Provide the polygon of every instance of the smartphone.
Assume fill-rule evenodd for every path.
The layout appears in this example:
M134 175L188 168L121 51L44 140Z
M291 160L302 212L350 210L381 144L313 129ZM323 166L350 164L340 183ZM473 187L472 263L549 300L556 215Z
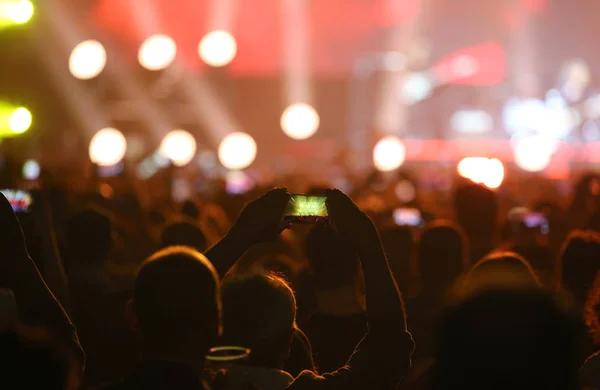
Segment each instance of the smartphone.
M549 229L549 225L547 217L543 213L535 212L528 212L521 215L521 220L526 227L530 229L539 229L543 234L547 234Z
M284 219L287 221L302 223L314 223L328 218L328 213L326 205L327 196L318 195L292 194L284 213Z
M29 192L22 190L8 189L0 190L0 191L7 199L11 205L14 212L23 213L28 213L33 202L31 194Z
M420 210L413 208L398 208L393 211L393 218L395 223L400 226L422 226L424 223Z

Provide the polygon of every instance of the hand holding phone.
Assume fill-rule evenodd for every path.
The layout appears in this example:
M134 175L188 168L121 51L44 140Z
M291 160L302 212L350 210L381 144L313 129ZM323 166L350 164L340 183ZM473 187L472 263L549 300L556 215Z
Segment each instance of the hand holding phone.
M283 213L290 199L290 195L285 188L276 188L269 191L255 200L247 204L241 213L228 234L243 242L247 245L251 245L271 239L279 234L286 226L282 220Z
M338 190L330 190L327 195L327 207L330 221L340 234L347 239L352 242L360 249L364 249L371 248L373 244L380 245L378 233L373 222L368 215L361 210L347 195Z
M393 215L394 221L397 225L402 226L421 226L424 222L420 210L413 208L398 208L394 210Z
M288 222L297 223L315 223L323 220L327 220L328 216L327 203L327 197L314 195L292 194L284 212L284 220Z
M9 189L0 190L9 202L14 212L19 213L28 213L32 204L32 197L30 193L26 191L21 190Z

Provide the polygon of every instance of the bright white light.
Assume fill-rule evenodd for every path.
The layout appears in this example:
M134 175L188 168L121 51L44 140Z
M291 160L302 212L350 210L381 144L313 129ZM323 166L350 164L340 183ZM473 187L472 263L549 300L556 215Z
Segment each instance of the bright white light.
M571 130L580 123L581 119L578 113L571 109L561 96L555 91L552 90L547 93L546 102L538 99L523 99L513 98L508 100L504 107L503 118L505 128L509 134L520 136L532 133L542 134L546 137L551 138L557 141L568 136Z
M2 13L11 21L16 24L23 24L30 20L33 15L34 11L34 7L30 0L21 0L19 1L14 1L6 3L2 5Z
M402 141L398 138L394 136L386 136L379 141L375 146L373 153L373 160L376 168L381 171L389 171L397 169L404 163L406 155L406 150Z
M550 162L556 145L554 142L546 137L538 136L529 136L515 140L513 144L513 151L515 162L521 169L532 172L538 172L544 170Z
M106 64L107 57L105 49L100 42L93 40L88 40L80 43L75 47L71 53L69 60L69 68L72 75L77 78L85 80L94 78L100 74L104 68Z
M542 125L546 120L546 107L543 101L536 99L526 99L522 100L517 98L513 98L508 101L504 107L503 118L504 124L510 135L511 134L539 130Z
M451 124L452 128L461 133L477 133L477 134L490 132L493 127L493 119L491 115L485 111L481 110L459 110L454 113L451 118Z
M218 151L218 158L222 165L227 168L233 170L240 170L249 166L255 159L257 152L257 145L253 138L248 134L240 132L235 132L225 137L219 146Z
M23 178L27 180L36 180L39 176L41 171L39 163L35 160L31 159L25 162L22 169Z
M164 138L159 149L159 154L169 159L175 166L185 166L194 158L197 146L195 138L187 131L178 129L169 132Z
M220 30L215 30L205 35L200 42L198 48L198 52L202 60L207 64L214 67L221 67L230 63L235 57L237 53L237 44L235 39L231 34L226 31Z
M119 130L112 128L104 128L96 133L90 142L89 151L90 160L94 163L100 166L110 166L116 164L125 156L127 145L125 137Z
M427 98L431 95L434 86L431 79L426 75L422 73L409 73L401 80L400 97L405 104L414 104Z
M158 34L149 37L143 42L138 51L138 59L140 64L145 68L152 71L155 71L163 69L169 66L174 60L176 56L177 49L175 41L169 36L162 34Z
M483 180L483 184L489 188L494 189L498 188L501 185L505 175L504 166L500 160L494 158L492 159L488 159L487 166L484 179Z
M287 107L284 111L281 117L280 124L283 132L291 138L300 140L301 139L307 139L316 133L320 123L320 119L318 114L312 106L304 103L296 103Z
M23 133L28 130L32 123L32 116L29 110L23 107L19 107L11 115L9 120L9 124L11 131L18 134Z
M563 80L562 91L566 97L568 99L572 102L579 101L590 82L591 78L591 72L589 66L585 60L581 59L573 59L566 63L562 70L562 76Z
M494 189L498 188L501 184L504 178L504 167L501 161L495 158L477 157L465 157L458 163L457 168L459 175L472 181L479 184L482 184L489 188Z

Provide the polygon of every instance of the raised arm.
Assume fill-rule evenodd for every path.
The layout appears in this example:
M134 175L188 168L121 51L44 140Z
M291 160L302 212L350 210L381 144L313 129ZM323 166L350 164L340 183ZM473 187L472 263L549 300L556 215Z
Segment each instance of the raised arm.
M0 287L7 288L13 291L16 301L21 320L28 325L43 326L56 338L71 349L80 363L82 372L84 364L84 354L78 339L75 328L59 303L47 286L27 252L23 235L19 222L6 198L0 193Z
M379 331L375 328L382 327L384 331L391 326L396 331L406 330L406 323L403 302L389 267L378 232L370 218L356 206L348 196L338 190L331 190L328 195L328 210L333 223L338 231L351 242L355 244L361 263L365 284L368 322L370 331Z
M251 202L243 209L235 223L225 237L216 244L205 253L206 257L212 262L221 279L242 255L251 247L256 244L276 237L283 230L282 215L291 196L286 189L277 188L269 191L257 199Z
M307 372L300 375L290 388L294 390L315 389L319 390L392 389L407 374L410 367L410 359L414 346L411 335L406 331L406 322L402 300L389 268L378 233L371 219L365 214L344 194L338 190L333 190L328 193L328 208L330 220L341 235L354 244L360 259L364 275L369 332L356 348L347 365L332 373L317 377Z

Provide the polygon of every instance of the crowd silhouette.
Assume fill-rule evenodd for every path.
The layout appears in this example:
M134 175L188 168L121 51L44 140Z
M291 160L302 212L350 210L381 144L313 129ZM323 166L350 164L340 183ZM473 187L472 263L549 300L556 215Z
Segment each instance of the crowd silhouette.
M391 217L396 203L380 199L384 207L367 208L363 189L348 195L337 189L305 191L326 197L328 218L301 224L282 218L292 195L283 187L240 195L221 194L211 199L197 196L179 204L170 199L147 208L129 191L108 199L93 191L83 194L47 184L31 190L34 201L29 210L15 212L5 197L0 194L0 353L2 357L0 387L9 389L202 390L493 389L600 390L600 210L599 175L584 176L574 187L570 205L563 212L559 201L540 203L510 213L505 219L502 194L472 183L458 185L452 196L453 218L438 218L415 200L406 206L420 210L424 218L418 224L400 223Z

